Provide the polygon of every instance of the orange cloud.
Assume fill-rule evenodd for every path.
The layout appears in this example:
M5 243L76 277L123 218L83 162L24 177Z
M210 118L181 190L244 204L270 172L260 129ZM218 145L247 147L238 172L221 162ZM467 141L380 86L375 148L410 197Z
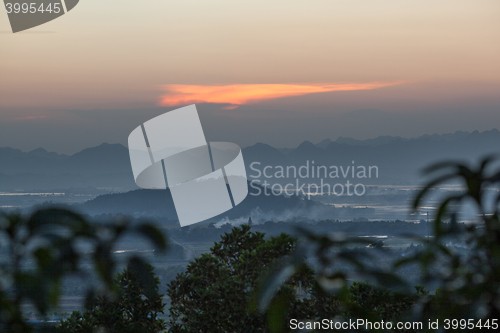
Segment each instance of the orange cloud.
M176 106L197 103L207 103L230 104L235 108L241 105L266 100L292 96L297 96L315 93L339 91L368 90L401 84L404 82L398 81L396 82L349 83L347 84L311 84L307 85L287 84L242 84L205 86L201 85L189 85L171 84L162 86L165 92L161 97L159 104L162 106Z

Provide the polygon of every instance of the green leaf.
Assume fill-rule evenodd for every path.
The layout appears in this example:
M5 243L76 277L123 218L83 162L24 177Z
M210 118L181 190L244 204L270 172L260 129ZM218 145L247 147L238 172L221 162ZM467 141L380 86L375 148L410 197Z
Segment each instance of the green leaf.
M164 252L167 248L167 241L162 231L152 224L148 223L143 223L136 227L136 231L143 235L153 243L157 250Z

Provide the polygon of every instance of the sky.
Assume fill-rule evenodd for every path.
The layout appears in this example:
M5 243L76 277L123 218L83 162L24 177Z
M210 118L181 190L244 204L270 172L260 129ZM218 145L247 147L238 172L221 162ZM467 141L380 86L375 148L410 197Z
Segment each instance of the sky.
M243 146L264 142L280 147L293 147L305 140L318 142L325 138L350 137L363 139L384 135L411 137L427 134L500 128L500 2L496 0L448 0L436 1L366 0L260 1L185 0L181 1L82 0L73 10L60 18L29 30L12 34L5 9L0 10L0 147L9 146L27 151L39 147L62 153L72 153L104 142L125 144L129 133L141 123L157 115L187 104L196 102L208 141L233 141Z

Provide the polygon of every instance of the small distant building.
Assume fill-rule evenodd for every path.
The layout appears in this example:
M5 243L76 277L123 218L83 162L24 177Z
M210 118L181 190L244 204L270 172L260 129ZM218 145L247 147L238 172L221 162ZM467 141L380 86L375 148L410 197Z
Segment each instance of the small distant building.
M251 226L252 226L252 220L250 215L248 222L248 225Z

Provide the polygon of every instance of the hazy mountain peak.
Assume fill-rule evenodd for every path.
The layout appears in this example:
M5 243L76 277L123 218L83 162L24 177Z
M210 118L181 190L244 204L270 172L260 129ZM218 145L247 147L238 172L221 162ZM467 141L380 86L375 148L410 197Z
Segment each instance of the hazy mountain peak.
M363 142L363 141L356 139L350 138L340 137L334 142L341 144L354 145L358 145Z
M19 149L8 147L0 147L0 151L6 153L10 153L23 154L23 152Z
M46 154L49 152L45 149L40 147L38 148L37 148L29 152L31 154Z
M128 151L128 148L127 148L121 144L115 144L103 143L99 145L94 147L87 148L71 156L74 156L90 152L106 152L115 151L119 152Z
M315 145L311 142L307 140L303 141L298 147L311 147Z
M253 150L260 150L264 149L267 150L271 149L275 150L276 148L273 147L268 144L262 143L263 142L258 142L253 145L245 148L247 151L248 149Z
M408 139L410 140L414 140L429 139L438 141L442 141L453 142L459 140L465 139L468 137L475 137L479 138L482 137L499 136L500 132L498 129L494 128L494 129L481 132L477 130L473 131L474 132L462 131L460 130L453 133L437 134L427 135L429 134L423 135L415 139Z
M282 156L284 155L280 150L269 145L264 143L259 142L243 149L243 154L245 157L248 156L252 158L256 156L266 156L271 158L273 157Z
M107 143L103 143L95 147L92 148L114 148L112 147L117 148L119 147L122 148L120 147L127 148L121 144L117 143L113 144Z
M312 151L325 150L323 149L318 147L311 142L306 140L307 141L303 141L295 150L296 152L307 151Z
M44 158L53 159L58 159L56 160L64 159L68 158L68 155L63 154L59 154L55 152L48 152L46 149L39 147L27 153L33 156Z
M317 147L324 149L333 142L331 139L327 138L316 144Z

